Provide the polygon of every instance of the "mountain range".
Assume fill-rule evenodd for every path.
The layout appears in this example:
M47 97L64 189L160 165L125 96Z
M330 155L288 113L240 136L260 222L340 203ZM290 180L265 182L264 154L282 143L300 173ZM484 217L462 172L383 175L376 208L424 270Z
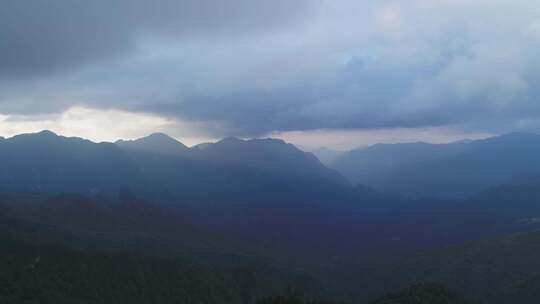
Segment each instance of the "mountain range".
M462 198L493 186L514 183L526 182L532 179L537 179L540 174L540 135L529 133L512 133L480 140L464 141L447 144L412 143L406 144L381 144L362 149L353 150L335 160L330 166L336 169L353 182L367 185L384 192L395 192L414 197Z
M244 289L251 304L255 298L284 292L293 285L310 296L320 296L366 303L387 292L427 281L438 281L476 301L493 298L488 293L502 285L480 286L489 270L468 281L471 286L479 286L478 295L456 283L461 275L465 281L471 274L461 271L467 264L467 258L449 261L454 270L444 268L446 253L457 252L467 243L484 255L497 246L515 245L512 250L528 250L536 240L534 232L540 227L540 185L538 160L539 136L532 134L511 134L482 140L439 145L420 143L372 146L358 153L362 166L338 168L343 174L322 164L316 157L280 140L226 138L217 142L189 147L162 133L135 140L112 143L96 143L80 138L59 136L48 131L0 140L0 226L11 247L31 252L36 244L53 243L45 246L83 264L89 251L109 255L118 262L126 255L157 258L141 265L169 265L164 259L181 259L210 270L202 276L209 281L200 288L232 288L233 294L212 291L212 302L218 302L215 297L241 298ZM233 274L242 269L255 269L260 284L269 286L263 290L255 286L235 289L220 281L219 276L224 275L241 285L247 282ZM540 271L533 268L521 282L516 276L506 282L515 286L504 290L505 297L515 294L525 298L519 287L531 294ZM446 289L414 288L382 299L407 298L407 294L441 292ZM364 185L342 177L367 167ZM496 265L498 271L523 272L518 264ZM184 276L168 281L166 271L148 274L170 285ZM76 284L98 284L98 292L105 294L102 286L91 280ZM36 282L47 279L42 272ZM67 279L59 274L57 279L63 282ZM62 266L55 262L48 269ZM57 249L58 243L69 249Z
M133 191L143 189L141 185L152 182L141 168L140 155L149 158L158 157L185 164L188 170L191 165L192 170L203 168L228 175L229 169L280 178L302 178L314 180L323 180L330 183L346 183L339 173L322 165L312 154L301 151L283 141L270 139L246 141L234 138L228 138L213 144L206 145L204 149L200 145L191 149L164 134L153 134L147 137L132 141L120 141L114 143L95 143L79 138L59 136L49 131L44 131L39 133L19 135L2 141L0 147L0 158L4 164L0 172L0 180L5 189L20 191L37 191L49 193L68 191L88 194L109 193L125 188ZM201 172L185 172L194 177Z
M48 130L38 133L20 135L0 141L0 158L6 165L0 170L0 182L5 189L26 191L61 192L67 190L82 193L112 193L123 188L156 197L177 196L189 199L224 195L224 192L243 194L257 191L271 184L283 187L300 184L332 184L347 187L351 183L370 187L383 192L392 192L414 197L462 198L493 186L526 182L540 177L540 160L536 157L540 151L540 136L535 134L514 133L481 140L463 141L447 144L410 143L404 144L381 144L348 152L338 157L326 167L315 156L281 140L271 139L258 139L246 140L230 137L213 143L201 144L190 148L167 135L158 133L135 140L121 140L114 143L94 143L83 139L58 136Z

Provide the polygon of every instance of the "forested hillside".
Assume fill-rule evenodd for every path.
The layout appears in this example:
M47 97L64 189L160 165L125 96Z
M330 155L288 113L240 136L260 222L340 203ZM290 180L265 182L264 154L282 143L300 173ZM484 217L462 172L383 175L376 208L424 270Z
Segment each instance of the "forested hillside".
M61 245L37 244L7 236L0 238L2 249L0 256L0 303L10 304L23 303L49 303L53 304L76 303L157 303L252 303L260 297L284 293L290 290L298 290L287 277L269 277L264 269L252 268L241 268L234 271L223 272L212 270L184 259L172 258L143 257L117 253L96 253L70 249Z

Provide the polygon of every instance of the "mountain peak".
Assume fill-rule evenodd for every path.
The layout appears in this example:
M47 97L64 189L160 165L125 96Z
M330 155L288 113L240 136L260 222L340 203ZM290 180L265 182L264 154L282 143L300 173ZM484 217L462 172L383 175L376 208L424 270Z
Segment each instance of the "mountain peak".
M43 131L32 133L27 133L19 134L14 136L7 140L20 140L33 139L48 140L53 139L60 138L60 136L53 132L49 130L43 130Z
M244 142L244 140L238 138L233 136L228 136L230 137L226 137L216 143L235 143Z
M141 143L164 144L164 143L177 145L180 146L187 148L184 144L168 135L164 133L157 132L151 134L147 136L132 140L119 140L115 143L120 144Z
M236 144L242 143L247 144L268 144L287 145L291 145L281 139L271 138L259 138L249 139L245 140L237 137L231 136L223 139L217 142L217 144L221 143Z
M277 138L261 138L259 139L253 139L253 141L261 142L266 143L279 144L288 145L290 144L281 139Z
M158 132L154 133L153 133L143 138L163 139L177 141L177 140L168 135L164 133Z
M115 143L122 148L125 148L133 150L138 150L150 152L167 155L185 156L189 152L189 148L182 143L166 134L162 133L153 133L148 136L133 140L119 140Z
M197 146L193 148L193 157L202 160L210 161L216 163L259 170L269 173L290 177L294 176L299 177L305 177L322 179L333 182L343 183L344 179L335 171L327 168L311 153L304 152L293 145L280 139L268 138L261 138L244 140L234 137L227 137L215 143L211 143Z
M58 136L57 134L49 130L43 130L37 133L36 134L44 136Z

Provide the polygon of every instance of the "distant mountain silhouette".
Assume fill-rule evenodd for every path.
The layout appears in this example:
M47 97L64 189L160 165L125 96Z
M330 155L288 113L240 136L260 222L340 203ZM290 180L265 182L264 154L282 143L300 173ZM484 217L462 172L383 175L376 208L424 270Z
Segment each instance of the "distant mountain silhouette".
M369 147L357 149L351 151L343 154L328 165L336 169L353 182L368 185L373 184L375 180L382 178L393 171L405 166L413 165L421 162L454 155L458 154L465 151L469 148L466 144L461 143L443 144L432 144L421 142L414 143L384 144L377 144Z
M119 140L114 143L124 149L131 149L144 151L156 153L165 155L188 156L190 149L186 146L180 142L165 134L161 133L154 133L149 136L134 140Z
M80 138L59 136L49 131L43 131L38 133L20 135L0 141L0 161L2 165L0 169L0 189L12 191L26 191L52 193L71 192L90 194L117 193L120 188L138 188L144 183L144 179L140 174L136 164L129 159L122 150L112 143L94 143Z
M207 143L196 145L191 149L174 139L162 133L156 133L146 137L130 141L120 140L115 143L124 150L132 150L172 156L178 156L188 159L207 162L214 165L255 170L288 178L299 177L313 179L322 179L338 183L346 183L345 179L336 171L325 167L313 154L305 152L281 140L273 139L260 139L244 140L233 137L229 137L214 143Z
M339 173L324 166L312 154L304 152L291 145L279 140L243 140L230 138L208 145L203 149L199 146L191 149L164 134L156 133L144 138L131 141L119 141L115 144L109 143L95 143L80 138L59 136L47 130L39 133L23 134L0 141L0 160L4 164L0 170L0 188L9 191L31 191L49 193L73 192L87 194L115 193L122 189L128 189L143 195L151 192L194 193L204 196L216 189L221 189L225 192L249 191L252 184L276 184L287 185L287 180L322 182L345 184L345 180Z
M410 196L463 197L493 186L510 183L518 180L522 182L533 176L539 177L540 167L540 135L524 133L512 133L483 140L477 140L466 143L458 143L442 145L419 144L375 146L363 151L359 151L349 154L334 164L343 174L382 191L398 192Z
M291 177L301 177L313 179L319 178L329 181L340 183L346 183L345 179L337 172L327 168L311 153L305 152L297 148L293 145L278 139L260 139L244 140L233 137L229 137L212 144L206 144L202 146L196 146L193 150L192 157L196 159L203 160L219 164L238 167L260 170L277 175Z

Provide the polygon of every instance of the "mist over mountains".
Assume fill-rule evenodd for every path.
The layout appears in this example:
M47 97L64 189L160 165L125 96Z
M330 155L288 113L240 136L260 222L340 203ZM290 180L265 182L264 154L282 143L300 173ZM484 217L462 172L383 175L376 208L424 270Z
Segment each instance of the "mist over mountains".
M294 180L298 182L318 182L345 186L349 184L365 185L383 192L391 192L413 197L453 198L466 196L494 186L524 182L540 176L540 163L536 156L540 151L540 135L524 133L514 133L482 140L464 141L446 144L413 143L397 144L380 144L346 152L325 166L313 154L305 152L281 140L271 139L258 139L246 140L230 137L213 143L201 144L190 148L163 133L157 133L135 140L120 140L114 143L94 143L83 139L58 136L50 131L31 134L25 134L2 140L0 155L7 165L3 169L3 187L28 191L62 192L62 187L82 193L113 192L123 188L140 190L143 183L153 184L153 179L158 179L160 185L167 172L167 166L181 165L183 170L175 170L177 186L201 179L209 183L206 188L210 189L213 182L228 180L232 184L243 179L247 189L264 180ZM256 179L246 179L249 174L258 175ZM164 192L176 190L162 187ZM73 172L85 172L74 177ZM157 171L161 165L163 170Z
M163 157L163 161L172 160L194 167L187 173L195 176L203 173L193 172L199 167L201 171L210 170L226 174L228 169L233 168L243 172L287 178L301 177L306 179L323 180L329 183L347 183L337 172L323 166L313 155L299 150L283 141L270 139L246 141L234 138L228 138L213 144L206 145L204 149L200 147L189 148L177 141L163 134L155 134L133 141L119 141L115 144L111 143L95 143L79 138L69 138L57 135L49 131L44 131L39 133L18 135L3 141L0 150L0 156L7 165L2 168L3 186L7 189L16 190L50 192L51 193L69 190L86 194L114 192L124 188L134 191L143 183L152 183L143 171L139 155L150 160L154 157Z
M489 271L479 270L473 275L463 271L469 260L453 258L464 243L470 243L478 259L493 259L491 246L507 245L517 252L531 249L540 223L540 164L537 156L540 149L540 135L516 133L475 141L436 145L424 143L378 145L346 153L332 163L333 169L326 167L315 156L281 140L226 138L217 142L188 147L164 134L154 134L140 139L113 143L96 143L80 138L59 136L49 131L19 135L0 141L0 223L11 249L31 258L39 247L47 258L47 271L36 273L39 282L56 267L65 267L56 260L58 255L70 257L75 268L88 258L86 254L97 252L126 267L155 267L146 297L166 298L158 282L162 279L166 287L184 279L184 274L193 264L200 279L208 282L197 286L212 293L194 298L220 304L219 298L231 297L221 303L251 303L262 297L285 294L293 287L302 297L343 299L355 303L368 303L385 293L428 281L436 281L450 287L451 291L437 285L413 288L394 297L406 298L409 292L436 298L436 292L459 300L454 291L480 303L489 303L500 295L503 300L514 294L529 301L540 271L536 266L527 273L521 271L522 264L495 265L499 272L519 271L524 274L477 287L475 292L467 288L491 275ZM76 284L90 284L101 297L129 298L127 290L114 294L92 278ZM123 254L153 258L129 263ZM171 266L180 273L167 279L163 269ZM226 276L245 287L232 287L219 276ZM48 287L66 295L64 283ZM182 258L187 264L160 260ZM452 262L456 268L442 268L446 260ZM523 293L516 288L501 288L508 285L523 286ZM54 273L59 283L67 279L59 273ZM25 259L17 259L15 265L24 265ZM457 276L470 283L460 285ZM32 292L44 292L37 284ZM58 244L69 248L56 249Z
M334 161L330 165L352 181L358 183L370 186L381 191L390 192L397 192L407 196L420 197L461 198L490 187L515 182L525 182L537 176L540 171L540 160L537 156L540 152L540 136L532 133L512 133L482 140L477 140L444 144L413 143L403 144L381 144L362 149L352 150Z
M43 1L1 0L0 11L0 304L540 304L540 29L539 0L434 1L282 0L141 0Z

